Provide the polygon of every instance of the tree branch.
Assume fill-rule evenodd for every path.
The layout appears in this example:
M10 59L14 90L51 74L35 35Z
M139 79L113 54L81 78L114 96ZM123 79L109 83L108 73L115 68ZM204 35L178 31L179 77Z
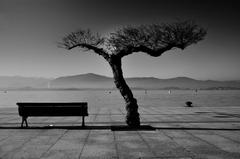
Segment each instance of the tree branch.
M126 50L121 50L121 51L116 53L117 56L122 58L123 57L133 53L136 52L136 53L139 52L147 53L149 55L155 57L157 57L161 55L165 52L172 49L174 47L170 45L165 47L164 47L154 50L145 46L141 46L143 45L137 47L133 47L129 46Z
M61 40L63 41L59 43L59 47L64 48L68 50L70 50L77 47L84 48L87 50L85 51L91 50L95 52L97 54L102 56L106 59L108 60L109 58L109 54L100 46L104 44L105 39L100 37L98 34L94 35L92 33L89 29L87 30L80 30L69 34Z
M97 54L104 57L105 59L109 59L109 54L104 51L104 49L100 48L87 44L78 44L74 45L68 48L68 50L70 50L77 47L86 48L88 50L92 50Z

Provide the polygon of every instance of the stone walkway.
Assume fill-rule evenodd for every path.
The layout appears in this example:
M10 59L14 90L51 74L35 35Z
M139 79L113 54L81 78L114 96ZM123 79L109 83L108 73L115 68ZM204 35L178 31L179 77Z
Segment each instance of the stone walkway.
M184 159L198 159L202 158L217 159L240 159L240 107L231 106L226 108L220 107L195 107L191 108L181 107L140 107L142 125L149 125L157 130L114 131L111 130L111 126L124 125L125 109L102 107L89 110L90 115L86 119L86 128L81 128L81 117L30 117L29 120L30 129L20 129L21 118L18 115L17 108L0 108L0 158L55 158L53 159L67 158L71 159L76 158L115 158L117 159L144 158L175 159L179 158Z

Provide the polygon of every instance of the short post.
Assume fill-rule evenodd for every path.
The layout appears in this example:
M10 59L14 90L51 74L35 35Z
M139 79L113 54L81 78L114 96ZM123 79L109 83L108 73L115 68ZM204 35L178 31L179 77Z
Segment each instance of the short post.
M185 103L187 107L192 107L192 102L190 101L188 101Z

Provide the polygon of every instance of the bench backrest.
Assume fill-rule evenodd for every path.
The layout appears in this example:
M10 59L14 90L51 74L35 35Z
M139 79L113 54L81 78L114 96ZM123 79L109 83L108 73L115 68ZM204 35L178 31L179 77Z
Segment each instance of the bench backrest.
M74 103L17 103L18 107L18 111L20 116L26 116L24 117L31 116L88 116L88 110L87 103L85 102L78 103L76 102Z

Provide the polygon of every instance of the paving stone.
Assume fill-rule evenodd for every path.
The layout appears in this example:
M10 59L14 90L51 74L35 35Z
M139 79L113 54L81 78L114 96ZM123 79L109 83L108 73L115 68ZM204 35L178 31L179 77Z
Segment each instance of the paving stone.
M133 131L114 131L115 142L116 142L117 153L120 159L121 158L140 158L155 157L153 153L151 150L145 143L142 139L137 132Z
M41 158L50 158L63 159L67 158L72 159L79 158L81 150L83 149L84 143L89 132L88 130L68 130L64 135L56 141L54 145L53 145L43 154L42 154Z
M116 158L117 156L115 146L113 133L109 130L92 130L85 144L82 152L80 158Z

